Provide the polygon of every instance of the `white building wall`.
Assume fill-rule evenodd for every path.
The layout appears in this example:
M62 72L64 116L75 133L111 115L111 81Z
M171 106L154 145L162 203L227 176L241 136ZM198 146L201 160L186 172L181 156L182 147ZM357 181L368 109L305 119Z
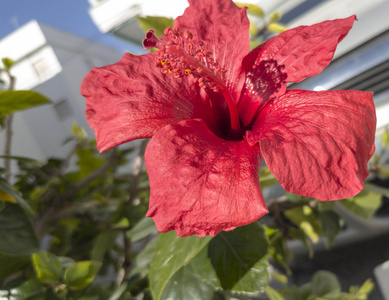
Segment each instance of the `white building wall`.
M28 110L15 113L13 125L12 154L14 155L30 157L41 160L51 157L65 157L71 148L71 144L63 145L64 141L71 135L71 124L76 122L87 130L89 136L93 138L94 134L87 124L85 116L85 99L81 96L79 91L82 80L92 67L105 65L117 62L121 55L116 49L63 32L50 27L38 24L36 21L32 21L1 41L0 42L0 57L8 57L14 60L15 64L11 71L17 78L16 89L32 89L44 95L51 100L52 104L41 106ZM0 132L0 153L2 153L5 142L4 132Z

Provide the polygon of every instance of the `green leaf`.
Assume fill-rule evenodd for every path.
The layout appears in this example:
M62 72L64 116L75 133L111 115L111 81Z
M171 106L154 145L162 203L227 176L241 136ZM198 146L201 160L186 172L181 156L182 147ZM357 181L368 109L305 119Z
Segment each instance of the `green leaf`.
M162 293L170 279L181 267L189 263L209 242L211 238L209 236L201 238L197 236L192 236L181 238L176 235L175 230L167 233L161 233L158 238L157 242L156 251L155 251L151 262L149 275L151 291L155 300L161 299Z
M307 203L314 199L315 198L311 198L298 195L292 193L286 192L285 194L288 200L294 203L306 202Z
M1 205L5 205L4 202L14 203L18 203L17 202L12 196L7 193L3 192L5 191L0 190L0 199ZM2 209L0 209L1 210L6 206L1 206Z
M153 233L156 233L157 231L155 224L152 218L148 218L146 217L142 219L132 228L132 229L127 232L127 236L131 239L132 243L140 240L144 238Z
M278 184L278 181L270 171L266 172L263 173L265 174L261 174L260 177L260 185L262 189L273 185Z
M3 64L5 69L8 70L10 70L12 66L14 63L14 61L12 59L8 58L2 58L1 60Z
M152 16L142 17L138 16L137 18L139 22L140 27L146 32L150 29L152 29L155 31L155 35L158 36L163 36L164 34L164 29L167 27L173 27L174 25L174 20L170 18L162 17L156 17Z
M318 218L312 209L307 205L302 206L289 209L284 212L285 216L302 230L306 236L308 236L315 244L318 240L321 232Z
M71 290L78 290L86 288L94 279L98 272L102 264L101 262L93 261L82 261L68 267L65 271L64 275L64 279L66 283Z
M274 12L270 14L269 18L271 22L279 22L277 21L281 20L282 16L282 12Z
M122 217L119 221L114 224L111 225L112 229L125 229L129 227L130 226L130 222L129 221L126 217Z
M389 169L383 168L379 168L378 171L378 173L382 175L389 176Z
M311 289L311 285L312 284L309 283L305 284L300 287L293 285L289 287L285 288L283 288L280 292L286 300L311 300L315 299L316 300L320 300L319 298L315 298L312 294Z
M121 296L126 292L128 285L127 283L123 283L114 290L114 291L110 296L108 300L117 300L122 299ZM125 299L127 298L122 298Z
M29 220L19 206L11 203L6 203L6 207L0 212L0 253L2 254L15 256L17 255L22 256L29 255L39 249L39 242L36 236Z
M75 260L69 257L63 256L58 256L57 258L60 262L62 266L62 269L64 269L76 263Z
M28 109L41 105L51 103L51 101L44 96L34 91L4 91L0 93L0 113L2 116L6 115L11 114L17 111Z
M146 276L149 272L150 267L149 266L151 262L157 243L157 239L155 237L154 239L150 241L144 249L136 256L135 263L135 268L132 269L130 276L135 276L133 275L139 274L142 276Z
M351 198L349 198L339 202L349 210L359 216L368 219L370 219L382 205L382 195L378 194L364 190L362 190L359 194Z
M374 288L374 284L372 280L370 279L369 279L365 281L362 286L358 289L357 294L368 295ZM367 297L366 298L367 300Z
M269 244L265 235L264 230L259 223L255 222L245 226L239 227L231 231L219 233L209 244L209 254L213 266L221 283L223 289L238 291L255 292L262 291L267 285L267 254Z
M45 251L39 251L31 255L32 259L33 265L35 272L37 278L40 282L50 284L56 283L62 279L63 272L62 265L58 258L55 255Z
M264 16L264 13L262 9L258 6L254 4L248 3L235 2L235 4L239 7L247 7L248 9L247 13L252 14L261 18L265 17Z
M5 255L0 253L0 282L7 278L9 276L17 272L23 270L29 263L30 265L30 257L29 255L23 256L9 255Z
M280 33L285 31L289 29L285 26L279 23L271 23L267 25L267 28L270 32L275 33Z
M116 234L110 231L103 231L95 238L91 252L91 256L90 256L93 261L102 261L107 251L112 247Z
M258 29L256 25L254 23L250 22L249 33L252 38L256 37L257 33L258 33Z
M205 299L212 299L215 289L220 289L221 287L215 271L208 256L208 247L204 247L190 262L190 263L184 266L171 278L167 284L161 297L161 299L186 299L190 300Z
M389 144L389 131L387 128L383 133L381 137L381 144L382 148L386 148Z
M341 287L339 282L337 278L333 273L326 271L318 271L312 276L311 281L311 287L312 293L316 296L324 297L327 296L333 295L341 292Z
M309 238L300 228L294 228L292 227L290 228L288 233L290 237L296 239L300 239L304 244L306 246L309 253L309 257L312 258L314 254L314 250Z
M185 266L184 266L173 275L167 283L162 294L160 299L182 299L189 300L208 299L212 299L214 291L214 287L211 285L205 282L201 276L201 273L197 273L195 267L194 259L192 264L192 262ZM212 266L208 259L209 269L212 270ZM206 254L206 251L203 252ZM216 273L214 276L216 277Z
M389 189L384 187L378 186L374 184L370 183L365 183L365 188L364 190L378 194L380 194L389 198Z
M232 290L234 292L252 293L263 292L265 287L268 286L268 278L269 256L265 255L249 269L249 271L245 274L243 276L234 286Z
M85 178L88 175L103 165L105 161L106 160L99 155L96 155L95 150L92 148L88 148L86 149L77 149L76 152L78 159L77 164L80 168L79 173L79 179Z
M28 203L23 199L20 193L12 188L7 182L0 178L0 190L1 190L6 193L13 197L22 208L30 215L35 215L35 213Z
M255 48L261 44L261 42L256 40L252 41L250 41L250 50L254 49ZM260 179L261 181L261 178Z
M75 122L71 125L72 132L77 139L81 141L85 140L87 138L87 134L84 128L80 126Z
M327 248L333 246L335 239L336 235L341 231L342 225L342 220L337 213L334 212L332 206L333 208L332 202L318 202L319 212L319 220L322 234L325 239L325 244ZM330 204L331 205L327 205L327 203Z
M211 258L209 256L209 247L204 247L191 261L188 265L185 266L191 273L196 275L200 279L208 284L212 285L214 289L221 290L221 285L220 281L217 276L216 272L211 262Z
M267 227L265 227L265 231L270 241L269 254L271 254L274 260L283 267L288 274L291 274L288 263L291 257L291 253L289 249L286 245L286 240L280 230Z
M284 300L284 298L278 291L274 289L269 286L268 285L265 289L265 292L266 294L269 298L269 300Z
M0 158L5 159L3 158L10 159L11 159L19 161L24 163L29 164L36 167L41 167L42 165L42 163L37 160L25 157L17 156L8 156L0 155Z
M17 287L10 290L10 294L12 295L10 299L16 300L20 300L31 299L29 298L35 296L38 294L43 293L44 289L43 285L36 279L34 278L30 278L32 279L27 280Z

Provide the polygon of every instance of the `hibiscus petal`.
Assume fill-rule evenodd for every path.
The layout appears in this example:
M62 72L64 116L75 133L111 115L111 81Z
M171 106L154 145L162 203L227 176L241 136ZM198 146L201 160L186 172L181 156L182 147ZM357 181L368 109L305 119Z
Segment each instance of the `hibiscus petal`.
M348 18L322 22L311 26L302 26L288 30L272 38L265 43L260 45L254 49L244 58L242 66L246 73L246 79L242 93L238 103L238 111L243 125L249 128L260 110L267 102L284 93L286 89L286 82L299 82L307 77L313 76L319 73L329 64L333 57L337 45L347 34L351 28L355 19L355 15Z
M270 170L286 190L293 193L322 200L337 200L346 198L356 195L363 187L363 183L368 174L367 167L368 160L374 152L374 140L376 121L374 105L372 99L372 93L355 91L329 91L317 92L297 90L290 90L283 96L264 107L259 115L252 132L246 132L248 144L259 142L261 151Z
M259 184L259 170L261 159L258 145L250 146L244 141L227 141L219 138L210 131L201 119L183 121L174 125L168 125L156 133L151 140L146 150L146 166L150 181L150 205L147 216L153 218L159 231L164 232L176 229L178 236L186 236L196 234L200 236L214 235L223 230L231 230L236 227L250 223L264 215L267 211Z
M299 82L304 79L315 75L321 72L331 61L338 43L345 37L351 28L356 17L352 15L351 17L318 23L311 26L301 26L286 31L272 38L266 42L258 57L257 62L263 61L276 60L278 64L285 66L284 72L288 75L287 82Z
M228 71L225 74L227 81L227 87L231 92L233 98L237 101L244 82L244 77L241 68L241 63L243 59L248 53L250 48L249 35L249 22L246 12L246 8L239 8L231 0L214 0L210 1L204 0L189 0L189 7L185 10L184 14L176 19L174 27L183 31L187 30L193 34L194 40L203 40L206 49L213 52L213 58L223 67Z
M205 96L201 96L199 86L190 83L189 78L177 79L170 74L164 75L155 65L154 61L155 53L138 56L134 56L126 53L118 63L100 68L94 68L85 78L80 89L87 102L86 113L89 124L96 132L97 146L101 152L123 143L136 139L150 137L158 130L164 126L197 116L200 117L212 112L202 101Z

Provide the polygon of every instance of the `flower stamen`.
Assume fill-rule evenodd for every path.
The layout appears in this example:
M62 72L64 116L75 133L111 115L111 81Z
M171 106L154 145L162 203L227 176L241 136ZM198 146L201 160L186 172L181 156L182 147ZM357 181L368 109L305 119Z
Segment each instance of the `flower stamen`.
M231 94L225 84L225 73L228 71L222 66L220 66L213 56L213 52L206 49L203 41L194 41L193 34L188 31L182 32L178 30L167 27L164 31L165 36L159 38L155 36L155 32L151 29L146 33L146 37L143 41L143 46L147 49L154 48L158 48L158 54L156 57L156 66L160 68L163 74L169 73L173 73L175 78L181 78L185 76L192 75L194 78L193 82L198 84L204 90L216 93L221 93L226 101L230 113L231 127L230 133L234 136L238 137L241 133L240 122L236 106Z

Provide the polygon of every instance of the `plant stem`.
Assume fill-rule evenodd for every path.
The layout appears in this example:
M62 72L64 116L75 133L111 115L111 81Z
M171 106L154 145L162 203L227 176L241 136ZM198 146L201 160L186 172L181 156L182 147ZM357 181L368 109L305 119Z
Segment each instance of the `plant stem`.
M6 116L5 121L5 139L4 155L6 156L10 156L11 154L12 137L13 133L12 128L13 114L11 114ZM8 182L10 180L11 176L11 161L8 157L4 158L5 178ZM9 86L8 91L10 91L14 90L15 82L15 77L11 75L10 71L6 69L6 72L9 78Z
M12 128L13 114L11 114L5 117L5 139L4 156L10 156L11 154L12 135L13 133ZM8 182L11 176L11 159L6 157L5 159L4 157L5 178Z

